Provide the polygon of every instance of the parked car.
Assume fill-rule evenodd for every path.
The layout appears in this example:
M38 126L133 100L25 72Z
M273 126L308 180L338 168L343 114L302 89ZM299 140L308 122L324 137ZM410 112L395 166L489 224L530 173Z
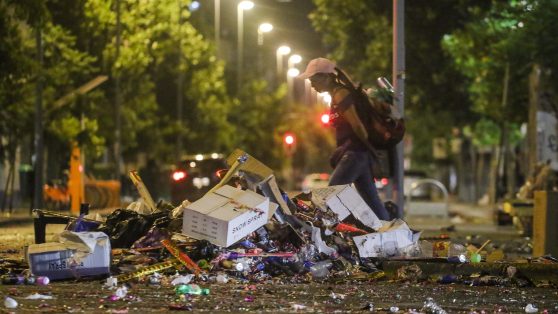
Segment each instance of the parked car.
M171 188L171 203L176 205L185 200L194 201L200 198L204 195L214 186L220 181L219 171L228 168L225 159L224 155L216 153L210 154L185 155L182 160L176 164L170 174Z
M427 174L423 171L417 170L404 170L404 194L407 199L410 193L412 199L425 199L430 198L430 185L424 184L417 187L411 191L413 184L420 180L428 178Z

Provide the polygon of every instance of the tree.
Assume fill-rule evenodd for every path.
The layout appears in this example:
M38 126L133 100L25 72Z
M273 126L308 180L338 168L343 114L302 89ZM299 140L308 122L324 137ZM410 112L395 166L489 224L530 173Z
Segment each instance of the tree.
M555 55L558 50L558 45L551 39L553 30L558 26L555 17L558 12L558 4L554 1L492 1L489 10L472 9L475 19L461 29L444 38L444 47L453 58L456 68L468 78L468 90L476 112L493 121L498 126L499 136L498 144L494 146L491 170L490 198L493 203L497 196L496 189L498 170L505 156L509 162L515 162L510 147L514 143L510 134L517 133L518 125L525 122L527 117L528 77L532 64L542 64L552 72L556 71ZM508 194L513 194L515 186L508 185ZM556 75L550 84L556 87ZM510 178L513 174L507 173L506 177Z
M441 48L441 41L445 34L459 28L472 17L468 7L483 3L485 1L435 1L419 0L406 2L406 88L405 111L408 133L413 136L413 162L423 163L432 162L431 150L431 138L438 136L445 136L450 133L452 127L465 125L476 117L469 109L470 105L466 90L460 82L464 81L463 75L452 67L452 61ZM390 77L392 62L392 15L391 1L364 1L360 0L340 1L315 0L316 10L310 17L315 28L323 34L324 43L331 49L330 57L336 61L359 81L368 86L373 86L377 77L382 76Z

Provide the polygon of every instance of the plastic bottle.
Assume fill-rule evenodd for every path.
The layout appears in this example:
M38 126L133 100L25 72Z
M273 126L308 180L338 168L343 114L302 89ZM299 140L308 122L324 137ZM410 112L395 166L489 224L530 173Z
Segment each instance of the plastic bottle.
M202 295L208 295L210 291L209 289L205 288L201 288L199 285L195 284L190 284L186 285L181 285L177 286L176 291L177 294L183 294Z
M50 281L49 277L45 276L39 276L37 277L36 278L36 285L46 286L47 285L51 282Z
M318 279L324 278L329 274L329 270L332 266L332 262L329 260L324 260L326 261L321 261L316 263L310 267L310 271L312 275L313 278Z
M448 256L456 256L463 255L467 254L467 250L466 247L461 244L457 243L450 243L448 250Z
M48 277L44 276L40 276L36 277L32 275L27 276L20 275L8 274L1 277L2 284L7 285L18 285L22 284L35 285L48 285L50 281Z

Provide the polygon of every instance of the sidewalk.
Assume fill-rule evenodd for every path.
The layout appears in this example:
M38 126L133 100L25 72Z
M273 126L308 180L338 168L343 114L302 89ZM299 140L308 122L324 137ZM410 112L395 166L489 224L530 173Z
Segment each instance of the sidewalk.
M30 213L29 208L19 208L17 209L13 209L13 212L10 214L7 209L4 213L0 213L0 227L4 227L17 225L28 224L33 222L34 215ZM92 214L108 215L117 208L105 208L103 209L91 209L89 213ZM69 211L59 211L51 210L54 212L65 215L71 215Z
M445 218L441 217L423 216L410 216L405 218L410 227L416 230L422 230L424 236L429 236L443 233L447 234L466 235L483 235L492 238L511 238L520 237L519 231L513 226L498 226L494 220L494 209L490 206L483 206L472 204L453 202L449 204L449 217Z

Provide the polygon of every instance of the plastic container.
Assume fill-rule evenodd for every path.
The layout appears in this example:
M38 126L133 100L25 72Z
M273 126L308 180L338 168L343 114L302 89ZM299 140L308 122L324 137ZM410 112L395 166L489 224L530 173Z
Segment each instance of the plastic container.
M311 272L313 278L316 279L321 279L326 277L329 273L329 271L333 264L330 260L324 260L326 261L321 261L316 263L310 267L310 274Z
M450 243L448 250L448 256L456 256L463 255L467 254L467 250L466 247L461 244L457 243Z

